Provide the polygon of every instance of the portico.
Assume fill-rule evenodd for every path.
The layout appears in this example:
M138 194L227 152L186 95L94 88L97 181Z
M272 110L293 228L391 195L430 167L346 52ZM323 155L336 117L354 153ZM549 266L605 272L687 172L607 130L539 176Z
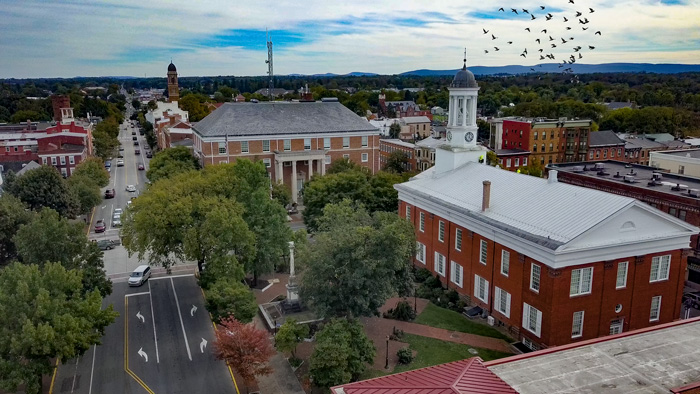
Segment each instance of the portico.
M326 150L307 150L303 151L298 151L284 152L274 151L275 157L275 181L285 183L284 167L291 166L291 174L290 184L292 200L295 204L298 200L298 192L302 189L305 182L310 180L314 172L314 161L316 166L315 174L325 175L325 164ZM291 163L286 165L283 163Z

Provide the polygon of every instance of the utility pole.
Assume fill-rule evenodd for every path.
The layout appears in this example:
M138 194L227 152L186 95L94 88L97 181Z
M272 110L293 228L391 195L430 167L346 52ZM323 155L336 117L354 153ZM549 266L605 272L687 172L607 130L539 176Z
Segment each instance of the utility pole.
M273 44L270 37L267 33L266 29L266 35L268 54L268 59L265 61L268 65L268 76L269 80L268 87L268 97L269 101L272 101L272 90L274 86L273 77Z

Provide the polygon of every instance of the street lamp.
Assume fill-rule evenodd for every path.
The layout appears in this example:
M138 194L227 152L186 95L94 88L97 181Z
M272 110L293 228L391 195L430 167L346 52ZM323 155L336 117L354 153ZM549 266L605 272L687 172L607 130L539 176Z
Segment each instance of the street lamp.
M386 336L386 358L385 369L388 369L389 367L389 336Z

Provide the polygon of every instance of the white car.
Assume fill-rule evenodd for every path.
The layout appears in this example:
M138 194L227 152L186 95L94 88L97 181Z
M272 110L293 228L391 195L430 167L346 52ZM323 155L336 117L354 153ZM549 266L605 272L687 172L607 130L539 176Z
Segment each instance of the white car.
M136 187L133 185L127 185L126 187L126 191L129 192L136 192Z
M113 213L115 214L113 215L121 215L123 212L122 208L115 208Z
M124 166L124 160L120 159L118 160L117 161L117 166Z

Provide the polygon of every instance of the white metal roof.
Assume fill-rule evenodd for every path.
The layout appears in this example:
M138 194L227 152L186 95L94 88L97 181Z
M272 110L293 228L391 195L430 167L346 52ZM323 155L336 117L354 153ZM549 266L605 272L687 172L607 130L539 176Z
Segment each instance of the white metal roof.
M410 117L405 117L401 118L401 121L407 124L412 123L431 123L430 119L426 116L412 116Z
M415 144L407 142L397 139L384 139L380 140L380 143L392 144L401 146L413 149L415 148Z
M431 136L424 139L417 142L416 141L416 146L424 148L434 149L443 144L447 143L447 141L442 139L437 139Z

